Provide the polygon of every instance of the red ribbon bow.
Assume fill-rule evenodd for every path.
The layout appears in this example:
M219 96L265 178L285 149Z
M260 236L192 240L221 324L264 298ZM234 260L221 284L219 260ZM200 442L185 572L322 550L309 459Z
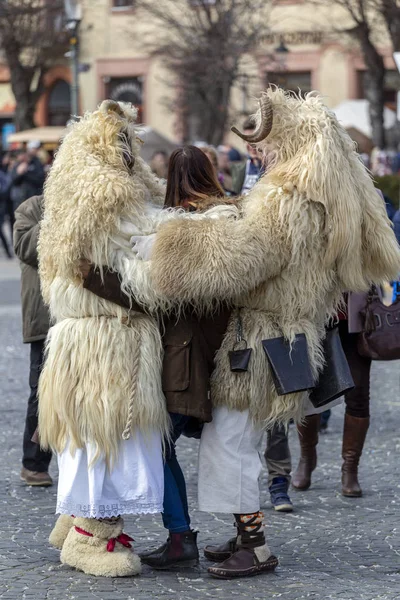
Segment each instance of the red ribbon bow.
M115 538L109 538L107 545L107 552L113 552L115 548L116 542L118 542L127 548L132 548L131 541L135 540L125 533L121 533L120 535ZM89 537L93 537L93 534L92 534L77 526L74 527L76 531L81 534Z
M118 537L114 538L110 538L107 544L107 551L109 552L113 552L115 548L116 542L118 542L127 548L132 548L131 541L135 541L130 536L124 533L121 533Z

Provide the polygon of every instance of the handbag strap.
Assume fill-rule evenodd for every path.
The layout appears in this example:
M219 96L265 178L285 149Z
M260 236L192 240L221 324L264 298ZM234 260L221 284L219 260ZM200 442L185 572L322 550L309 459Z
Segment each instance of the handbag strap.
M243 339L243 323L241 314L241 310L239 307L237 311L236 330L236 343L240 343Z
M375 298L381 299L380 298L380 296L378 292L377 288L375 284L373 284L370 289L367 296L367 306L369 306Z
M234 345L233 350L235 350L238 345L243 342L245 343L246 350L247 348L247 341L243 336L243 324L241 312L241 308L237 308L236 325L236 341Z

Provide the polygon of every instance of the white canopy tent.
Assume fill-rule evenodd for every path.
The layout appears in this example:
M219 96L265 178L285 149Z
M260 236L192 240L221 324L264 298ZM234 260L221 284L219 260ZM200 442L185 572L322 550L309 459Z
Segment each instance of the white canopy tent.
M46 127L40 127L11 134L7 137L10 143L26 143L30 141L39 141L46 146L47 144L57 146L67 132L67 128L63 127L50 126ZM167 152L168 155L179 146L168 139L149 126L138 126L138 134L144 143L141 149L141 155L146 162L149 162L154 152L161 150Z
M367 138L371 140L372 134L369 113L369 104L367 100L348 100L341 103L333 109L338 119L345 128L350 130L354 129L358 131ZM396 113L388 108L384 107L384 126L386 130L392 129L396 123Z
M66 127L48 126L46 127L39 127L11 134L8 137L8 142L13 143L24 143L32 141L38 141L44 144L48 143L53 144L58 144L62 138L66 133Z

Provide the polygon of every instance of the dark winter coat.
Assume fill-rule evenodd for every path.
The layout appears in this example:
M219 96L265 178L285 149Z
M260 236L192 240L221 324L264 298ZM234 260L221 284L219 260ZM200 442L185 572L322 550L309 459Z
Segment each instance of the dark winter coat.
M49 328L49 316L47 307L44 305L40 289L40 282L38 272L38 259L37 246L40 223L43 213L42 196L35 196L22 203L15 212L14 237L14 250L21 263L21 293L23 324L23 343L29 343L45 339Z
M15 208L30 197L37 195L41 195L43 192L43 187L45 179L45 174L43 166L40 160L36 157L32 157L29 162L28 169L24 174L17 174L18 163L13 169L11 173L11 189L10 193Z
M163 335L164 352L162 382L169 412L195 417L203 422L210 422L212 418L212 403L210 393L209 379L214 367L214 357L221 344L227 325L230 313L227 308L210 317L196 318L189 309L185 314L180 314L179 318L172 316L164 320L162 329ZM84 284L85 288L101 297L126 307L130 306L129 298L121 292L118 275L106 270L104 274L104 284L99 273L92 269ZM133 304L132 309L137 310L143 310L139 305Z

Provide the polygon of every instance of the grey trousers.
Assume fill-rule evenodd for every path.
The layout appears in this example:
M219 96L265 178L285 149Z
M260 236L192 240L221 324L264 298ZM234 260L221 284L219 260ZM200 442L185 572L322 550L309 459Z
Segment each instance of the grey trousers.
M267 438L267 447L264 455L266 461L268 472L268 485L272 485L272 480L276 477L285 477L290 483L292 466L288 438L285 428L281 426L275 425L272 430L268 431Z

